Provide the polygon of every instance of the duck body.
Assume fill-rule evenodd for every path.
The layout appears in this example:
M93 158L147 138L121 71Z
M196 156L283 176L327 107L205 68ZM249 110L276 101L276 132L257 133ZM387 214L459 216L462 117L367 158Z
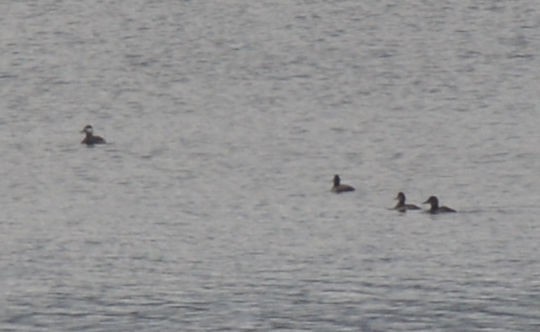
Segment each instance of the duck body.
M96 135L93 135L93 127L90 125L86 125L81 132L86 134L85 138L81 141L81 144L85 144L89 146L91 146L97 144L106 144L106 140L101 137Z
M333 186L331 190L332 192L337 193L350 192L355 191L355 188L349 185L339 183L341 182L340 176L336 174L333 179Z
M399 201L398 202L394 208L394 209L399 211L402 212L408 210L417 210L421 209L421 208L413 204L406 204L405 202L406 198L404 193L403 192L399 192L396 197L395 199Z
M451 208L444 206L439 206L439 202L437 197L435 196L431 196L422 204L430 204L430 209L426 211L431 214L448 213L453 213L457 212L457 211Z

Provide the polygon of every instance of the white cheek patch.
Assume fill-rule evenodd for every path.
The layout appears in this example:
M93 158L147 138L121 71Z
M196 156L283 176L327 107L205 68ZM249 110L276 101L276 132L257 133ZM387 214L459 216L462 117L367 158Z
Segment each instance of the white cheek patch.
M84 131L86 132L84 133L92 134L93 132L93 128L91 127L85 127Z

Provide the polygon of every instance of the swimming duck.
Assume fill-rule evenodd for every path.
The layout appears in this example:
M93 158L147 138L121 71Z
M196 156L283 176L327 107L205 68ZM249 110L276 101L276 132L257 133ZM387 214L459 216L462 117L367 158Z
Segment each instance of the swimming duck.
M432 196L427 199L423 204L428 204L428 202L431 206L431 208L426 211L433 214L442 213L453 213L457 211L455 210L445 206L440 206L439 208L439 202L437 197L436 196Z
M355 188L349 185L344 184L340 184L340 180L341 182L339 175L336 174L333 179L333 186L331 190L332 192L337 193L348 192L353 191L356 189Z
M395 209L401 212L405 210L417 210L421 208L413 204L406 204L405 202L406 198L404 193L403 192L399 192L395 198L398 202L394 208Z
M91 145L98 144L105 144L106 142L102 137L93 135L93 127L90 125L86 125L81 132L86 134L85 138L81 141L81 144Z

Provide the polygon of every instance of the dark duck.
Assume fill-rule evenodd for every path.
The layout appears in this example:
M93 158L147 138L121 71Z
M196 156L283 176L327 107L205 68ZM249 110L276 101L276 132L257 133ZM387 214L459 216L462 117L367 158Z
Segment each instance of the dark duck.
M418 210L421 208L413 204L407 204L405 203L406 199L406 197L404 193L403 192L399 192L395 198L398 202L394 208L394 209L399 211L414 210Z
M339 183L341 182L340 176L336 174L333 179L333 183L334 183L332 188L331 191L335 193L350 192L355 190L355 188L349 185Z
M439 202L437 197L435 196L431 196L422 204L430 204L431 206L429 210L426 211L433 214L444 213L454 213L457 211L453 209L445 206L439 206Z
M95 135L93 135L93 127L90 125L86 125L81 132L86 134L85 138L81 141L81 144L85 144L89 146L96 144L105 144L106 142L102 137Z

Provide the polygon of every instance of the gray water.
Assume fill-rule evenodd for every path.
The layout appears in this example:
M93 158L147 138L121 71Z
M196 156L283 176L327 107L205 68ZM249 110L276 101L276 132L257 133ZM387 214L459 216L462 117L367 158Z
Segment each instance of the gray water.
M540 206L539 93L540 71L540 4L536 1L359 1L355 0L269 1L228 0L220 1L46 1L1 1L0 128L0 188L0 331L540 331ZM445 215L391 211L397 191L404 191L411 203L420 204L432 194L460 213ZM82 127L89 123L109 144L90 148L80 144ZM338 196L329 192L334 173L358 190Z

